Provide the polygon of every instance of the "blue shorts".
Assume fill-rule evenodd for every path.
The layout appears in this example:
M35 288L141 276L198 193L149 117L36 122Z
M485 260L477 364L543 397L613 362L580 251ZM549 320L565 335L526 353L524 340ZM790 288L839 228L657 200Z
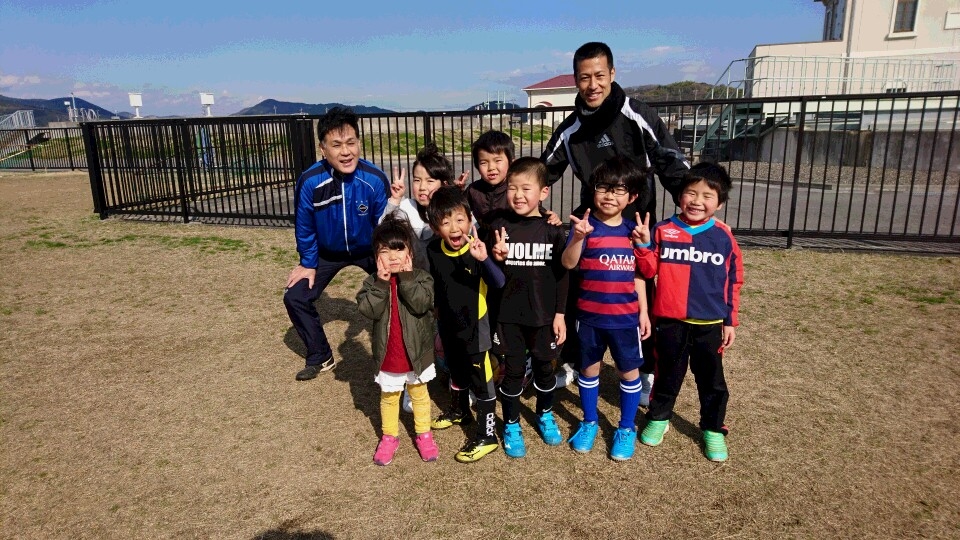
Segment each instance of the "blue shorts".
M643 356L641 350L641 341L639 327L620 329L610 329L598 328L578 321L576 326L581 349L580 370L601 361L608 347L617 369L621 372L627 372L640 368L643 364Z

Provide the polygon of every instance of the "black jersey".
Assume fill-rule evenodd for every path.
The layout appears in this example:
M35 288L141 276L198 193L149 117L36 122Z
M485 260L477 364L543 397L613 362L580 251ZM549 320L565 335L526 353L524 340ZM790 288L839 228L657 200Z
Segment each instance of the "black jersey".
M427 245L427 253L431 274L434 278L435 302L438 312L438 328L445 338L453 338L462 341L468 354L486 351L492 347L491 326L487 303L488 288L501 288L504 281L502 272L490 258L482 262L476 260L469 252L469 243L456 251L450 250L438 236Z
M498 302L497 323L521 324L527 326L542 326L552 324L555 314L565 312L568 285L567 272L560 262L566 243L566 235L563 227L548 224L546 216L522 217L510 211L496 214L490 224L492 229L498 232L502 226L507 232L506 242L509 249L506 260L500 264L505 275L506 281ZM492 239L487 245L493 247Z

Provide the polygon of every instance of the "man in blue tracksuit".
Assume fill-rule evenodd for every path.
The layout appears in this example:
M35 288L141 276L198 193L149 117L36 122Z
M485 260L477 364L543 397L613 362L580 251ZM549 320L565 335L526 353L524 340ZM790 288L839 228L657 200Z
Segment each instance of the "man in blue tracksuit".
M372 233L386 207L390 189L385 173L368 161L359 158L361 146L359 135L358 117L351 109L338 107L331 110L318 121L317 134L325 158L302 173L297 182L295 227L297 248L301 261L291 272L287 281L284 302L293 325L307 348L306 367L296 374L296 380L310 380L322 372L333 368L335 362L314 303L335 275L346 266L355 265L370 273L377 270L371 244Z

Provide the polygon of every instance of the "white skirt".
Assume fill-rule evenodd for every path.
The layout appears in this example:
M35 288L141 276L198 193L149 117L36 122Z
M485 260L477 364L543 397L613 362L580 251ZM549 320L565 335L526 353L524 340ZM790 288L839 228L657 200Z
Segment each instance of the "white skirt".
M378 383L383 392L398 392L404 390L406 384L420 384L428 382L436 377L436 372L435 365L431 363L418 378L415 372L411 371L404 373L395 373L383 371L379 371L374 380Z

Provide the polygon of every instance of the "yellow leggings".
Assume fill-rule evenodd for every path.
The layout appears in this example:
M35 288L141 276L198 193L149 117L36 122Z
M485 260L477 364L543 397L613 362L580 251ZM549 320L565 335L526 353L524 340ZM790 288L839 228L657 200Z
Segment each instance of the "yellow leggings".
M426 384L408 384L406 388L410 396L413 409L415 432L421 434L430 431L431 420L430 416L431 408ZM382 427L383 434L397 437L399 433L399 416L401 392L382 392L380 403Z

